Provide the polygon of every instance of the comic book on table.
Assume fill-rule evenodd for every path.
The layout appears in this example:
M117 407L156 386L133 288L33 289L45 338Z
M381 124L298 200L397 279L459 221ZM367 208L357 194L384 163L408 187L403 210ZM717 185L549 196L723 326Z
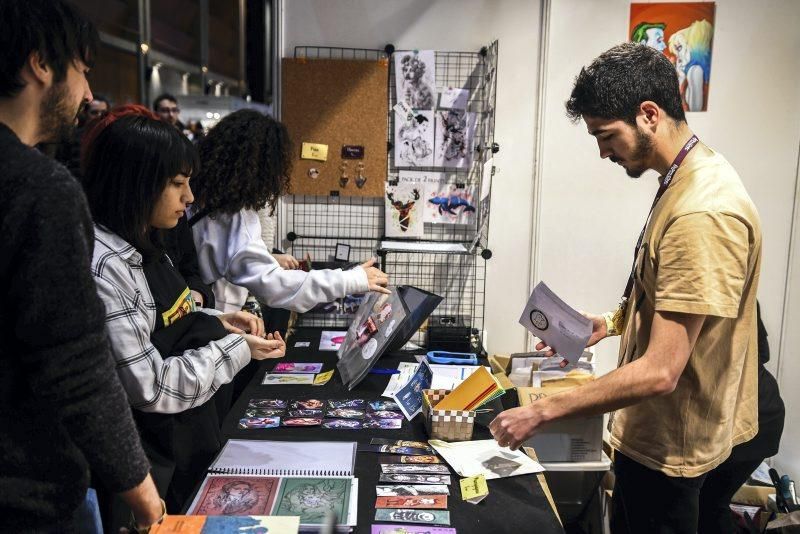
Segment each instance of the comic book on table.
M253 440L229 440L210 467L209 472L188 511L188 515L223 516L296 516L300 518L300 531L315 530L321 528L329 511L336 515L337 531L349 531L356 523L357 511L358 479L352 477L357 446L356 442L301 442Z

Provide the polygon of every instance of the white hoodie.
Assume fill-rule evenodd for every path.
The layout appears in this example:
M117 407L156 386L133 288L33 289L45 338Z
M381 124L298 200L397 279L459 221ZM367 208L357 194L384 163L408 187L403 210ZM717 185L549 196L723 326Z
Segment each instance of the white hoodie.
M244 209L234 214L219 214L207 215L196 222L192 228L202 278L205 283L212 284L216 300L216 308L224 312L238 311L242 308L249 292L270 307L305 312L318 304L332 301L350 294L359 294L369 291L368 281L365 269L358 267L347 271L337 270L317 270L309 272L282 269L265 244L261 236L261 226L256 211ZM195 212L190 208L188 213L190 221Z

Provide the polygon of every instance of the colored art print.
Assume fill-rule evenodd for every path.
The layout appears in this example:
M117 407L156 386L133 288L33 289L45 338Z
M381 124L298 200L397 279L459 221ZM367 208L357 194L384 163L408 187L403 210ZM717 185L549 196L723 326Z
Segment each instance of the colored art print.
M454 528L439 527L406 525L376 524L371 526L371 534L456 534L456 529Z
M347 408L338 408L330 410L326 413L326 417L333 418L358 419L363 419L365 416L365 412L360 410L353 409Z
M267 417L281 416L285 413L283 409L270 409L252 408L248 408L245 412L245 417L258 417L262 418Z
M418 474L396 473L392 474L386 473L381 473L379 476L379 482L409 484L443 484L447 485L451 484L451 479L449 475L425 474Z
M232 476L210 476L205 481L200 495L189 512L192 515L235 515L239 516L256 515L269 515L277 494L280 479L268 477Z
M363 410L365 405L365 399L340 399L338 400L328 400L327 403L329 409L349 408L350 409Z
M423 220L424 214L424 189L422 184L410 182L399 182L395 186L386 181L385 194L385 237L421 237L425 234Z
M297 409L295 410L290 410L286 413L288 417L323 417L323 410L307 409Z
M418 51L405 51L395 52L394 59L396 94L396 100L406 102L410 108L418 110L428 110L433 109L436 103L436 75L435 50L420 50Z
M248 404L248 407L253 408L280 409L285 409L287 406L287 401L280 399L251 399Z
M248 417L239 420L238 428L243 429L259 429L274 428L279 426L281 418L279 417Z
M472 162L472 152L473 142L476 126L476 113L459 110L450 110L448 111L437 111L435 115L436 129L435 135L434 166L439 167L462 169L469 169Z
M375 508L401 508L424 509L447 509L447 495L425 495L423 496L380 496L376 498Z
M427 111L415 111L404 117L394 115L395 122L394 163L396 168L432 167L434 163L434 146L435 138L434 133L433 112Z
M402 428L402 419L385 419L373 418L369 416L363 422L362 427L366 429L377 429L394 430Z
M428 448L420 448L392 445L385 445L371 444L369 445L359 445L358 450L362 452L374 452L390 454L407 455L431 455L432 450Z
M372 438L370 442L371 445L387 445L399 447L411 447L411 448L428 450L429 454L433 454L434 450L427 442L419 441L401 440L397 440L382 438Z
M281 385L304 384L313 384L314 377L313 375L297 373L287 374L266 374L262 381L262 385Z
M318 426L322 424L322 418L296 417L291 418L286 418L281 422L282 426L292 427L313 426Z
M356 419L327 419L322 423L322 427L327 429L350 430L357 430L363 428L362 422Z
M390 509L376 509L375 521L390 521L416 523L450 525L450 516L448 511L438 510Z
M628 36L631 41L647 45L663 53L674 65L678 78L683 107L685 111L706 111L708 107L708 100L715 18L715 2L679 2L677 3L632 3L630 11L629 32Z
M416 473L449 474L449 470L447 466L440 464L381 464L381 469L383 473Z
M442 463L440 459L436 456L432 455L427 455L423 456L400 456L400 463L423 464L438 464Z
M428 495L449 495L449 488L445 485L414 485L408 484L406 485L380 485L376 486L376 492L378 496L405 496Z
M320 341L319 351L338 351L345 338L346 332L338 331L322 331Z
M322 363L311 363L279 362L273 369L272 373L298 373L302 374L309 373L313 374L321 372L323 365Z
M476 219L476 197L477 187L443 183L445 184L425 184L425 205L423 221L436 224L444 223L451 224L467 225L474 224Z
M284 516L299 516L301 524L322 524L327 513L332 513L343 522L347 516L351 484L350 478L284 478L282 484L273 515Z
M325 401L318 399L305 399L293 401L290 405L292 409L317 410L321 410L325 405Z
M399 411L400 409L398 405L392 401L388 401L381 400L377 401L370 401L368 404L368 409L372 411L388 410L391 411Z
M368 412L369 417L373 418L382 419L403 419L403 415L400 411L379 410Z

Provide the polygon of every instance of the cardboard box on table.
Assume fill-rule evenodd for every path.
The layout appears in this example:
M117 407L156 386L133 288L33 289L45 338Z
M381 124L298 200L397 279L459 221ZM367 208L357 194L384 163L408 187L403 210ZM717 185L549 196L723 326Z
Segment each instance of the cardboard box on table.
M540 462L594 462L602 460L603 415L588 417L580 417L553 422L546 425L534 436L525 442L524 446L533 447ZM552 386L542 387L521 386L513 384L508 377L512 358L506 355L489 355L489 362L495 375L506 390L516 389L518 406L524 406L544 397L558 394L572 389L586 380L568 377L563 380L552 381Z

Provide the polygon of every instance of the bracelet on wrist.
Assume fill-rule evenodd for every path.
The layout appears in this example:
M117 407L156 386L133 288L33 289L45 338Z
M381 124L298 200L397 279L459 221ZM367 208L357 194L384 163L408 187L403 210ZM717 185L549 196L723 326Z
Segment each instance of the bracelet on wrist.
M137 534L148 534L153 526L159 524L163 521L167 514L165 501L162 499L160 499L161 507L161 515L158 520L151 524L146 526L139 526L136 521L135 517L131 513L131 526L129 529L132 533Z

